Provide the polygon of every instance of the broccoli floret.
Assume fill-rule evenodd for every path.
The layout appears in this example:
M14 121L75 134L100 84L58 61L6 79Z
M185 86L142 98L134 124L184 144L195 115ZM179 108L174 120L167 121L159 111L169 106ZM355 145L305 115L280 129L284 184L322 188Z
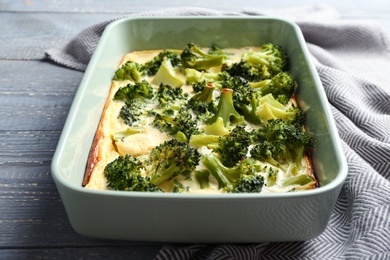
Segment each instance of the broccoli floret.
M302 186L306 185L310 183L316 183L316 180L314 179L310 176L306 174L301 174L294 176L287 179L282 182L282 186L285 187L293 185L297 185Z
M233 54L231 53L226 52L223 48L222 48L214 44L212 45L211 46L208 51L208 54L213 55L222 55L226 57L227 58Z
M213 94L215 87L213 84L206 84L204 88L199 92L194 95L190 98L190 102L194 103L199 102L206 103L210 103L213 99Z
M193 68L199 70L206 70L212 67L220 66L223 62L225 57L224 55L217 55L209 54L201 49L201 47L193 43L188 43L186 47L182 52L180 56L181 56L182 64L184 68Z
M166 84L171 85L171 86L176 88L181 86L184 84L184 80L179 77L181 76L178 76L177 70L174 68L169 59L166 59L162 61L161 65L158 70L151 82L152 83L156 85L162 84Z
M274 145L271 143L267 141L262 141L258 143L250 150L250 153L251 157L261 161L266 162L285 171L289 170L288 169L288 166L284 165L286 164L281 163L276 159L275 158L277 155L279 151L279 147Z
M251 134L245 130L245 126L237 125L229 134L220 136L219 135L203 134L195 135L191 136L190 141L190 145L197 148L205 146L209 149L212 149L216 153L217 153L221 161L221 163L228 167L232 167L247 157L247 154L252 141Z
M255 88L261 92L262 96L269 94L272 94L274 98L278 101L283 104L287 104L290 99L294 93L295 89L295 82L291 75L287 72L281 72L276 75L270 80L266 80L266 82L262 81L257 84L253 82L250 87Z
M210 173L208 170L197 170L199 171L195 171L194 176L195 174L195 178L199 185L201 189L206 189L210 187L209 181Z
M275 99L272 94L268 94L258 99L258 105L256 109L255 113L258 117L262 119L263 123L265 123L271 119L281 119L285 121L290 124L293 124L298 126L303 125L304 121L304 114L301 108L296 106L286 107Z
M192 83L192 88L195 93L201 92L206 86L207 84L211 84L210 83L206 83L206 81L200 81L202 82L197 82L193 84Z
M118 81L131 80L135 82L139 82L145 74L145 72L142 65L135 62L129 61L128 61L117 70L113 78L114 81Z
M279 72L286 71L287 67L287 57L283 49L278 45L271 43L267 43L262 45L260 51L248 52L244 53L241 59L246 62L250 65L255 67L260 66L263 71L262 73L264 78L268 78L267 74L271 77L279 73Z
M174 180L173 183L173 187L172 192L175 193L183 193L188 192L189 188L188 186L185 186L180 182L176 180Z
M231 167L227 167L223 165L219 158L217 157L215 153L210 153L209 155L205 156L202 160L202 162L207 169L210 173L218 182L218 188L221 189L232 190L233 188L233 182L240 177L240 170L238 166Z
M201 71L194 69L190 68L186 68L185 71L186 81L188 84L192 84L204 82L207 83L219 81L223 79L223 74L215 72L207 72Z
M170 135L174 135L179 132L185 135L187 141L192 135L201 133L198 127L197 122L189 111L186 107L182 107L177 111L170 109L165 109L162 113L154 112L153 115L155 116L152 125L159 129L162 132L164 132Z
M142 127L127 127L126 129L116 132L113 135L113 140L116 142L120 140L122 140L131 135L132 135L144 132L146 130Z
M264 178L262 175L258 174L247 175L245 174L241 174L239 178L236 181L231 192L234 193L260 193L264 184Z
M224 126L224 122L222 118L223 117L218 117L214 123L207 125L203 126L202 130L203 130L205 134L210 135L216 135L220 136L227 135L230 133L228 129Z
M162 192L162 190L150 182L150 178L146 176L142 176L141 171L143 167L143 163L139 161L136 157L129 155L123 155L125 156L120 156L109 164L107 164L104 170L104 175L107 180L107 188L114 190L132 191L155 192Z
M270 187L274 186L277 180L277 176L278 172L277 168L276 170L272 167L268 167L268 169L267 174L268 172L267 181L267 186Z
M233 91L232 89L224 88L223 90L222 88L217 108L217 111L213 117L208 121L208 124L211 124L215 122L219 117L222 118L225 127L229 126L232 123L240 124L245 123L245 120L243 116L238 113L234 106L233 97Z
M213 177L217 180L219 189L222 189L227 192L232 193L250 193L261 192L264 183L264 179L261 175L254 172L248 172L242 171L242 167L241 164L245 164L244 169L248 168L246 160L241 161L240 164L232 167L226 167L214 153L212 153L207 156L203 158L202 162Z
M274 98L272 94L268 94L264 96L261 96L261 93L257 91L252 91L250 103L247 105L243 105L238 109L239 113L243 115L246 120L251 123L259 125L267 123L268 120L280 118L292 125L302 126L305 121L304 113L301 108L293 105L289 107L285 106Z
M150 176L150 182L155 185L159 185L179 175L187 177L194 171L200 160L200 155L198 151L194 148L190 147L187 143L179 141L175 139L170 139L172 140L166 141L152 149L150 156L150 167L148 171L148 176Z
M179 110L183 105L187 103L187 100L189 96L187 93L183 92L183 88L173 88L172 86L165 84L160 84L156 94L156 98L158 101L161 108L171 108L177 110Z
M266 72L266 76L261 66L254 66L250 65L247 61L241 60L241 61L234 63L227 67L224 67L223 70L229 74L234 77L241 77L251 82L256 82L269 77L269 75L267 71Z
M222 83L222 88L231 89L233 90L233 98L234 106L238 109L243 106L247 105L251 102L252 90L251 86L249 85L248 81L241 77L235 77L227 76L229 77L225 77L224 81Z
M305 131L300 127L289 124L281 119L271 119L262 127L252 131L253 142L258 143L251 149L250 153L253 158L266 161L273 165L279 167L286 172L291 165L291 173L296 174L302 167L302 159L308 151L314 147L314 137Z
M189 142L190 146L197 148L204 146L210 149L215 149L218 145L218 143L220 136L216 135L208 134L195 134L190 137Z
M143 80L141 81L134 83L136 84L131 84L131 83L118 89L113 98L115 100L121 100L125 101L134 99L138 98L143 99L152 99L154 95L154 90L153 88L147 80Z
M216 88L220 89L223 87L222 85L224 81L225 81L232 77L226 72L211 72L199 71L195 69L193 69L187 68L186 70L185 68L186 81L188 84L192 84L193 86L194 91L197 92L202 91L206 84L213 84Z
M194 113L198 115L198 119L204 121L206 121L215 114L216 110L216 106L213 101L213 93L215 88L213 84L207 84L203 89L203 90L197 93L191 97L188 101L188 107L192 109Z
M169 50L164 50L161 52L151 60L145 63L144 66L144 71L145 69L147 75L152 76L156 74L160 67L162 63L165 59L169 59L171 63L172 66L175 67L179 66L181 63L180 55L176 52Z
M140 120L141 115L146 115L147 113L145 110L146 104L140 100L136 99L134 100L127 100L125 104L120 110L118 118L121 118L124 122L125 124L129 126L133 126L134 124Z
M244 126L238 125L232 130L230 134L219 137L218 145L215 150L217 152L220 154L221 161L225 166L232 167L242 160L246 158L251 142L251 134L246 131Z

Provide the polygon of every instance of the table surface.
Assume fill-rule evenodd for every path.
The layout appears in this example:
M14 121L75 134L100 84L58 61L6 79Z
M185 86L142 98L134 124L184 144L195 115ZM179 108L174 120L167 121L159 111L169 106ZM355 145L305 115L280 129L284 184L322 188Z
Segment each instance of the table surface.
M164 1L151 0L135 1L90 1L72 0L68 1L0 0L0 155L0 259L45 259L73 257L77 259L102 258L152 259L163 244L154 243L102 240L83 237L76 233L69 224L64 208L50 173L50 164L70 107L79 84L83 76L81 72L59 66L45 59L44 50L61 46L85 27L96 22L126 14L172 7L185 6L185 2L180 0ZM390 36L390 2L386 0L351 0L345 1L327 0L326 3L336 8L340 13L341 19L350 20L364 19L378 21ZM224 10L275 8L299 6L311 4L312 0L298 0L293 3L287 0L259 1L255 0L243 1L224 1ZM221 9L219 1L193 0L191 6Z

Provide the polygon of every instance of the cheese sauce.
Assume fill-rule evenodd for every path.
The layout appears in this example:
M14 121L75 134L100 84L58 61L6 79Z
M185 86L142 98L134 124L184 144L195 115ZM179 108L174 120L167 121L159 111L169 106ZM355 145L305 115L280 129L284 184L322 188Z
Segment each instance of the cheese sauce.
M130 127L118 118L119 112L126 102L117 100L113 100L113 96L119 88L135 82L127 80L125 81L113 81L103 116L101 122L101 129L103 134L99 140L99 149L100 159L94 168L90 177L89 181L85 186L86 188L102 190L107 189L106 182L103 172L106 165L114 160L119 156L129 154L137 157L148 155L154 147L174 137L161 132L152 126L151 127L152 117L145 115L141 116L141 120L136 125L141 130L130 135L126 134ZM261 193L287 192L293 190L299 190L310 189L315 186L315 180L307 185L283 186L284 181L291 177L291 173L285 172L280 169L276 170L276 182L272 185L264 185ZM210 177L210 188L201 190L193 175L191 179L182 176L178 176L174 178L180 181L188 190L191 193L204 194L225 192L218 189L218 183L216 179ZM128 61L134 61L140 64L144 64L160 53L163 50L149 50L129 53L125 55L118 68ZM231 48L223 50L230 55L229 57L229 63L240 61L242 54L249 51L257 51L260 47L245 47L247 48L235 49ZM305 156L302 162L305 167L301 173L312 175L310 161ZM190 95L194 94L191 83L182 86L183 91ZM207 155L213 151L205 147L198 148L201 155ZM169 191L172 189L172 181L169 181L160 187L164 190ZM153 110L157 105L157 101L146 104L147 110ZM248 132L260 126L249 123L245 126ZM267 171L259 173L264 177L265 183L268 183L269 175ZM207 72L219 72L222 68L216 67ZM196 170L206 169L201 163L197 166ZM297 105L293 99L287 106ZM145 77L149 82L153 82L153 77ZM185 75L181 73L180 76L185 83ZM263 166L274 167L265 162ZM151 84L156 90L159 85Z

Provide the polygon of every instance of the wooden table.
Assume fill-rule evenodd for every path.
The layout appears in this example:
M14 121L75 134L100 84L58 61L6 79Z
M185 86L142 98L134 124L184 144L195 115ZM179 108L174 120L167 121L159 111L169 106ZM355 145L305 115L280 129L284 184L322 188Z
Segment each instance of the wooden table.
M96 22L126 14L163 8L185 6L184 1L177 0L169 1L146 0L140 1L88 1L74 0L68 1L0 0L0 231L0 259L54 259L73 258L78 259L103 258L152 259L163 244L153 243L99 240L80 236L70 226L66 214L50 173L50 163L74 95L83 76L82 72L62 67L45 60L44 50L63 45L82 29ZM339 10L342 19L366 19L379 21L390 36L390 3L386 0L356 0L340 1L332 0L326 2ZM266 8L291 7L293 3L287 0L261 1L225 1L222 8L220 1L194 0L192 6L231 10L243 8L260 10ZM294 1L294 5L312 4L311 0Z

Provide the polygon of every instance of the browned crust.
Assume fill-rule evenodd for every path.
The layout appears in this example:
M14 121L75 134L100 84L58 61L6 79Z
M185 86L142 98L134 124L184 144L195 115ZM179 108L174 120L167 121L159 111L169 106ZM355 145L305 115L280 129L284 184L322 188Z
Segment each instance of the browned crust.
M103 125L104 123L106 112L109 106L113 92L114 86L115 85L111 82L110 90L107 97L106 102L101 115L100 121L95 134L88 157L86 169L82 185L84 188L89 182L92 174L95 167L99 162L102 158L102 156L100 148L100 142L104 137ZM118 68L122 66L127 60L126 54L119 64Z
M112 95L113 87L114 85L112 84L104 107L102 113L99 124L97 128L89 154L85 173L84 178L82 184L83 187L87 185L89 182L93 171L95 167L99 162L102 158L102 156L100 148L100 141L104 138L104 134L103 127L105 119L106 112L108 108L110 103L110 99Z
M310 189L313 189L319 187L319 184L314 172L312 161L312 158L310 153L307 153L305 156L305 158L307 166L307 174L311 176L315 181L311 187L310 185Z
M314 171L312 161L311 153L309 152L307 152L305 156L305 160L307 165L307 174L311 176L315 181L312 186L309 187L309 189L313 189L319 187L319 184ZM300 105L298 102L296 94L294 93L291 98L295 104L295 105L300 107ZM303 127L303 128L305 131L307 130Z
M101 159L101 156L99 152L99 142L102 137L103 137L103 133L101 124L99 124L99 125L94 138L89 154L84 178L82 184L83 187L87 185L89 182L94 168Z

